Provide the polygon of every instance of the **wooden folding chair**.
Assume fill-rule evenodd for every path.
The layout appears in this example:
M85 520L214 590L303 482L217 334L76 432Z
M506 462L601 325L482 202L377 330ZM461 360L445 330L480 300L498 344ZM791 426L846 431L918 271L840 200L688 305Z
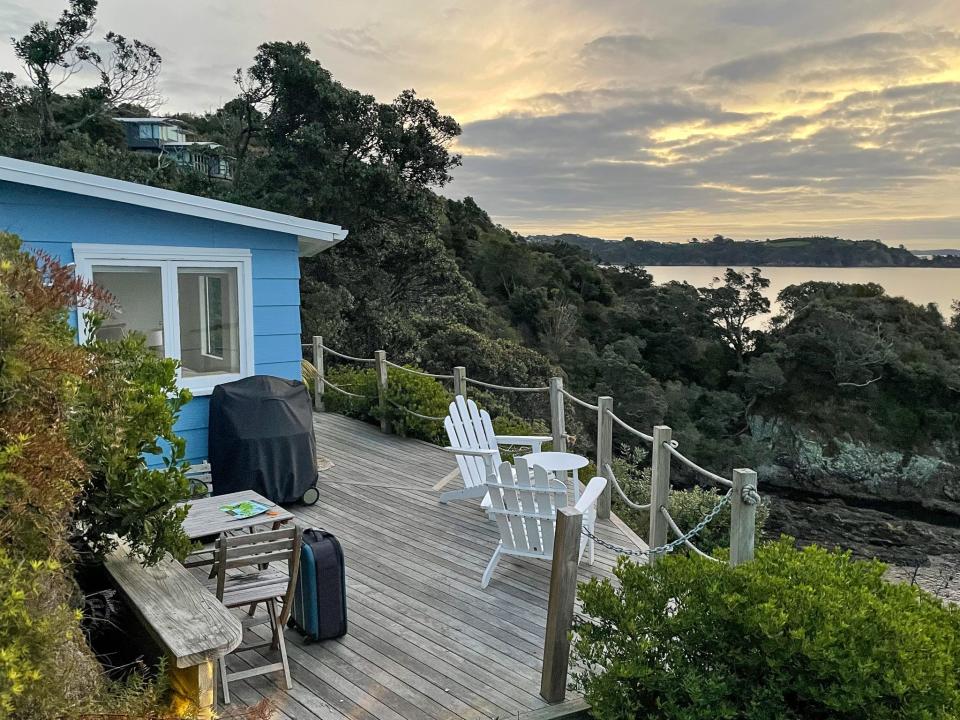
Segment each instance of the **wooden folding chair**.
M215 547L216 597L228 608L251 606L264 602L272 631L271 640L261 643L240 646L234 652L269 646L274 650L279 649L281 661L228 674L225 656L218 659L224 704L231 703L227 682L283 670L287 688L291 690L292 684L284 640L283 629L292 605L299 570L301 530L292 526L280 529L233 536L221 534ZM268 564L283 561L287 562L287 574L272 568ZM243 567L255 568L252 572L228 575L226 571ZM283 600L282 617L277 614L277 600Z

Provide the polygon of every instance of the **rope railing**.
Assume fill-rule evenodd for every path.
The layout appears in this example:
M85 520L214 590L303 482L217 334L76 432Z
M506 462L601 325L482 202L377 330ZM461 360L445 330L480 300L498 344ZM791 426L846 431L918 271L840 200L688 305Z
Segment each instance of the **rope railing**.
M660 509L662 515L665 519L669 527L677 537L683 537L684 533L680 529L670 514L666 507L661 506ZM687 548L702 557L717 562L721 561L700 550L688 539L684 544Z
M663 450L658 450L656 438L632 426L612 411L613 398L605 396L597 398L597 404L589 403L565 389L561 378L552 378L549 386L507 386L467 377L464 367L456 367L453 374L434 373L405 366L387 359L384 351L378 350L373 358L356 357L333 349L323 343L323 337L316 336L312 345L320 357L318 366L319 388L328 387L348 397L380 402L381 414L389 405L413 417L432 422L442 422L445 418L428 415L402 406L388 397L388 368L438 380L453 381L454 393L466 396L468 385L499 391L522 393L551 393L551 424L554 438L565 438L563 415L564 399L588 411L597 413L597 465L608 479L608 487L598 506L598 518L609 517L610 491L615 491L626 507L636 510L650 510L655 501L662 510L664 493L669 491L669 457L676 458L681 464L701 477L725 488L733 488L734 482L706 469L688 458L679 451L677 441L671 438L668 426L654 427L654 434L660 433ZM653 444L654 466L662 468L662 479L656 494L651 492L651 503L636 503L627 496L612 470L612 428L614 424L631 435L647 443ZM327 353L347 361L374 364L377 374L377 397L372 397L353 393L332 383L323 376L322 353ZM761 501L755 485L747 485L739 490L743 504L755 505ZM655 512L651 517L652 524L655 518L662 531L664 520L669 526L672 521ZM384 414L380 429L389 433L389 423ZM318 407L322 407L322 398L318 398Z
M321 348L325 351L335 356L348 361L363 363L368 363L372 364L377 361L373 358L362 358L348 355L334 350L326 346L321 344ZM312 347L312 345L303 344L303 345Z
M530 393L539 392L549 392L550 388L548 386L540 387L524 387L504 386L481 381L467 377L465 382L478 386L490 389L506 391Z
M445 418L443 417L430 416L419 413L403 406L388 398L387 401L393 407L415 417L425 420L430 421L443 422Z
M346 390L331 382L325 378L319 378L324 385L346 396L372 401L378 398L370 396L354 393Z
M650 548L626 530L624 536L634 541L633 547L624 547L598 536L595 523L585 526L583 514L574 507L563 508L556 516L554 551L547 615L541 695L550 702L563 701L567 680L569 642L577 592L577 568L583 535L618 555L654 562L679 548L716 563L721 561L700 550L692 541L728 506L730 510L729 564L734 567L753 559L756 530L756 510L761 501L757 488L757 473L747 468L732 470L732 481L707 470L680 453L669 426L655 425L652 436L633 427L613 412L614 397L607 395L597 397L594 405L564 389L562 376L550 377L549 386L514 387L468 378L465 366L454 366L452 375L416 369L388 360L384 350L377 350L372 358L353 357L324 345L322 336L314 336L312 346L316 376L314 402L316 410L324 410L323 393L325 387L352 398L379 403L380 431L390 434L392 421L388 407L428 422L443 422L445 418L427 415L403 406L390 397L390 369L439 380L452 381L454 395L467 398L469 386L514 393L549 393L550 425L555 450L566 451L565 407L567 401L596 415L596 466L608 481L595 506L595 522L611 518L611 500L614 490L627 508L648 513ZM670 477L672 458L702 477L728 489L690 530L683 532L669 512L671 489ZM613 469L614 425L651 446L650 503L637 503L630 499L617 479ZM374 365L377 395L372 397L354 393L324 378L324 353L347 361Z
M653 437L634 428L610 411L608 409L606 413L611 419L615 423L628 432L638 437L648 443L653 443Z
M419 413L403 406L388 398L387 401L391 406L408 414L424 420L431 421L441 422L446 418L442 417L431 416ZM354 398L372 401L377 400L377 397L359 394L348 391L324 378L321 379L324 385L346 396Z
M604 468L604 472L623 502L630 508L638 511L649 510L651 506L651 503L639 504L632 501L625 494L615 476L611 465L605 463Z
M664 447L668 450L670 454L690 469L698 473L702 476L725 487L732 488L734 484L729 480L703 468L689 459L681 453L671 444L664 443Z
M454 376L451 374L440 374L423 371L401 365L388 360L384 362L389 366L402 371L416 375L442 380L452 380Z
M596 412L600 409L597 405L593 405L575 396L564 389L559 390L564 397L565 397L576 404L588 410Z

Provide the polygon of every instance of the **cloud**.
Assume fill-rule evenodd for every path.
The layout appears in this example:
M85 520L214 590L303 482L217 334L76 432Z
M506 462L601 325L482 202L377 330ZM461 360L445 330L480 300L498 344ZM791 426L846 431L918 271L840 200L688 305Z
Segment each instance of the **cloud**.
M884 32L866 33L834 40L798 45L787 49L762 52L719 64L707 69L704 74L705 80L738 84L780 81L795 78L803 82L828 82L840 79L867 78L895 79L945 69L960 51L960 34L945 30L934 31Z
M803 90L790 89L781 93L778 97L782 101L795 104L830 100L834 97L835 93L831 91Z
M526 100L526 106L536 111L506 113L496 118L468 123L460 144L465 150L495 148L502 154L526 154L549 148L566 147L567 152L594 158L612 155L623 160L635 159L635 152L640 151L652 131L677 123L692 123L703 128L714 128L755 118L753 114L724 110L719 104L700 100L679 88L667 88L656 91L608 88L591 91L578 91L535 96Z
M628 34L612 34L599 36L584 45L578 55L584 62L603 64L613 63L625 65L654 58L662 59L666 56L672 56L676 50L675 41L662 37L652 37L647 35L627 33Z
M516 224L529 228L533 217L545 227L603 224L628 209L636 219L690 212L801 215L814 211L849 215L887 211L906 198L917 200L946 177L955 175L960 154L960 83L926 83L900 86L842 97L811 113L777 116L772 114L732 112L681 89L662 89L656 93L630 92L622 88L598 91L606 104L618 97L621 103L588 113L588 92L579 90L573 98L553 96L548 104L559 111L546 115L515 113L465 126L463 140L466 157L456 185ZM679 123L688 128L686 136L663 140L658 131ZM473 148L483 148L482 157L470 154ZM641 222L631 229L643 235Z
M323 35L323 44L332 47L342 50L353 55L384 59L390 57L387 48L368 30L364 28L339 28L326 31Z
M30 26L38 20L36 11L25 5L13 2L5 2L0 7L0 36L5 38L9 36L19 37L28 32ZM51 18L55 20L56 15Z
M710 230L762 236L801 230L886 238L884 227L908 241L912 231L960 245L960 132L960 1L952 0L672 0L668 3L486 0L326 3L279 0L266 4L216 0L167 0L163 14L146 14L141 3L101 0L99 28L116 30L156 45L165 59L161 90L171 98L167 110L208 110L233 96L232 70L249 64L258 44L272 40L305 41L340 82L386 101L412 86L465 126L457 147L466 157L447 193L472 195L499 221L519 230L544 231L575 229L614 236L680 238ZM35 19L57 17L65 0L9 0L0 6L0 35L22 35ZM0 69L19 67L8 45L0 44Z

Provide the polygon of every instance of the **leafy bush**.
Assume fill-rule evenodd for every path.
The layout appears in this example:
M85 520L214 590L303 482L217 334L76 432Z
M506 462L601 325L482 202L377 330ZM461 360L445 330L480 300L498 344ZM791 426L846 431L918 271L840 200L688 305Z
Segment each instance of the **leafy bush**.
M755 560L735 568L694 556L673 555L651 567L622 561L614 572L619 582L592 580L579 588L584 611L575 624L574 658L580 667L573 685L584 693L596 720L727 718L741 720L894 720L944 720L960 717L960 611L915 587L884 582L882 563L852 560L850 554L810 547L798 550L786 539L760 547Z
M537 420L529 421L511 412L506 412L491 418L491 421L496 435L548 436L551 436L551 430L543 420ZM528 446L501 446L501 458L511 463L516 455L522 455L532 452ZM543 444L541 450L545 452L552 449L552 443L548 442ZM587 476L581 476L581 480L585 480Z
M140 676L119 687L107 681L82 632L71 565L73 549L67 538L89 539L99 552L108 548L110 531L125 537L150 561L167 549L183 548L169 505L180 498L176 466L168 475L144 469L141 453L152 450L158 434L176 444L171 425L182 396L172 393L172 365L153 356L139 340L78 346L68 319L69 308L81 305L101 310L109 301L107 294L74 277L73 270L45 256L22 253L18 237L0 232L0 638L0 717L58 718L98 712L130 713L144 717L158 708L160 687ZM176 465L176 446L169 456Z
M38 701L45 693L32 693L44 682L46 669L41 664L43 659L53 657L64 634L79 634L77 619L63 603L47 598L50 588L58 584L59 563L52 560L27 562L15 560L4 550L0 549L0 717L12 713L19 704L18 699L27 693Z
M407 408L423 415L445 418L453 396L443 384L435 379L405 372L391 368L389 375L387 416L395 433L443 445L447 444L447 437L442 422L418 418L405 412L400 408ZM359 398L349 397L329 387L324 394L324 403L328 410L378 424L381 415L377 399L377 387L374 369L339 366L325 370L326 379L346 391L363 396ZM541 420L528 421L511 411L506 405L495 403L485 392L476 392L478 405L490 410L495 433L503 435L551 435L548 426ZM311 384L316 371L304 361L305 376ZM513 460L512 448L507 447L501 452L505 460ZM529 448L517 447L518 452L529 453ZM547 451L551 447L548 442L542 448Z
M446 437L442 421L428 420L407 413L401 408L406 408L422 415L441 418L446 416L452 396L440 382L435 379L391 368L388 378L387 405L385 416L397 434L442 444ZM329 387L324 394L324 404L329 410L370 422L380 422L381 414L378 402L376 377L374 368L355 368L348 365L326 369L325 377L331 383L362 398L349 397Z
M671 490L669 510L671 515L682 530L687 531L699 522L720 500L721 493L713 488L694 487L690 489L675 489ZM637 448L629 449L625 459L615 458L613 465L614 474L627 497L637 504L650 503L651 478L649 466L643 467L645 452ZM729 547L731 512L729 504L692 541L699 549L709 554L715 549ZM612 495L614 512L646 541L649 531L649 511L639 511L628 507L614 490ZM760 540L762 529L769 515L769 501L763 500L757 508L756 521L756 541Z
M192 497L184 459L185 443L173 430L180 408L191 399L189 391L176 387L177 361L159 357L147 348L143 335L135 334L116 341L91 340L86 346L94 360L93 370L77 392L72 429L75 444L91 473L74 517L77 535L84 547L100 557L116 546L116 537L124 537L133 552L149 565L158 562L168 552L181 560L192 546L181 528L187 509L176 504ZM148 466L144 461L144 455L160 456L161 465Z
M20 251L18 237L0 232L0 472L0 716L38 717L63 715L98 685L99 668L83 642L79 621L69 604L70 584L62 565L71 555L66 539L76 498L86 478L86 469L68 441L65 418L70 416L72 393L91 367L87 353L75 345L65 309L78 302L97 304L104 297L75 280L71 270ZM75 665L85 665L79 673Z

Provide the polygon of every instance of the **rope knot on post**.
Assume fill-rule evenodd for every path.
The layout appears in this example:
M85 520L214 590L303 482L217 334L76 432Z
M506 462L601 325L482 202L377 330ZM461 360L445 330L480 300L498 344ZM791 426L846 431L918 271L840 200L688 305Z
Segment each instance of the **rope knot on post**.
M757 489L756 485L749 484L742 486L741 493L741 498L744 503L748 505L755 506L761 504L761 497Z

